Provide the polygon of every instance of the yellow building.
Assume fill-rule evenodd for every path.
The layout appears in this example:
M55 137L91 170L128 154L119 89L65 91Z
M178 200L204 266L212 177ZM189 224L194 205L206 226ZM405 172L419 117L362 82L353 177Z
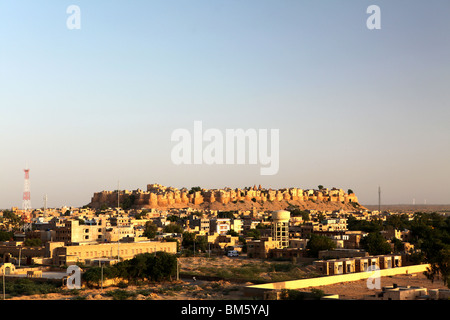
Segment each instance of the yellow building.
M104 242L110 242L117 241L124 238L134 237L135 235L133 226L128 223L124 223L122 219L116 221L113 226L106 218L95 220L95 223L89 224L80 224L80 220L69 220L65 221L64 226L58 227L55 228L55 242L63 242L67 245L78 244L92 244Z
M135 255L143 253L154 253L158 251L162 251L175 254L177 249L177 242L145 241L140 241L142 242L116 243L106 243L89 245L71 246L64 246L64 243L55 244L51 250L51 255L54 265L68 265L78 263L76 262L88 263L92 260L100 258L104 258L125 260L132 259Z
M278 241L274 241L271 237L266 237L268 238L262 238L258 240L247 241L247 256L250 258L257 258L264 259L268 258L269 252L272 249L276 249L279 242Z

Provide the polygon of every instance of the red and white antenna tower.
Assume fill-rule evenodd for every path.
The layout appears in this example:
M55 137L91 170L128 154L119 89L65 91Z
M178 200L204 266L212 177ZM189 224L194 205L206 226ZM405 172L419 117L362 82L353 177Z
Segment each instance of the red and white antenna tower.
M25 211L31 210L31 205L30 188L29 173L30 169L28 169L28 165L26 169L24 169L25 174L24 187L23 196L22 209Z

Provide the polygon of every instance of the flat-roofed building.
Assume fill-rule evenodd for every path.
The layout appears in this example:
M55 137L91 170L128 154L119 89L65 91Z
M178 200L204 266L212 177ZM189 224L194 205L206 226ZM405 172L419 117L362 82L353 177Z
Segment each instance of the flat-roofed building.
M89 245L67 246L61 246L54 248L52 253L53 263L56 265L69 265L78 262L84 262L101 258L117 259L118 256L122 260L132 259L135 255L143 253L153 253L158 251L162 251L175 254L176 252L177 246L176 242L143 241L139 242L122 243L106 243Z
M355 259L355 271L358 272L363 272L368 271L369 265L369 258L367 257L358 257L356 258Z
M273 240L270 236L265 238L261 238L260 240L255 240L247 241L247 256L251 258L259 258L263 259L268 258L269 254L269 250L276 248L277 248L277 244L278 242Z

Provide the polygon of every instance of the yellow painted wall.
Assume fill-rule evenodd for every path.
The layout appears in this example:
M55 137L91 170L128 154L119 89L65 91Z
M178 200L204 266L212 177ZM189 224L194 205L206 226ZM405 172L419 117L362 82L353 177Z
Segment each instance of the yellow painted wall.
M277 289L297 289L311 287L334 284L344 282L356 281L369 278L375 275L375 272L359 272L348 274L338 275L314 278L279 282L248 286L247 288L252 289L270 290ZM379 270L380 276L389 276L401 274L425 272L429 264L423 264L421 265L416 265L387 269Z

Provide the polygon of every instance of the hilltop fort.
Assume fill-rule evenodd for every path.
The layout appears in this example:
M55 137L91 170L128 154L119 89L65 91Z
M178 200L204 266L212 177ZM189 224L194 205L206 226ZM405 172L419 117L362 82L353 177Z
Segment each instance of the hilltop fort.
M167 187L157 184L147 184L147 192L139 189L132 191L127 190L111 191L105 191L94 193L89 206L95 208L100 208L101 206L116 207L118 202L128 208L174 208L191 207L201 209L226 210L249 209L254 208L271 210L282 209L295 205L301 209L331 210L363 208L358 203L357 196L349 189L347 193L343 189L331 188L309 189L305 190L298 188L268 189L256 186L244 188L205 189L198 187L177 189L173 187Z

